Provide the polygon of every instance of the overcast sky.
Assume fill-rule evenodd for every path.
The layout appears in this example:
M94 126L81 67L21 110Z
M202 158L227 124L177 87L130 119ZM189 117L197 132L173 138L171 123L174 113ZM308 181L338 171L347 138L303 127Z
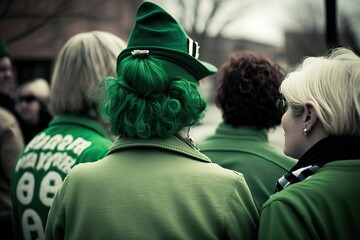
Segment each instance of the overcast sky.
M284 32L287 28L298 32L302 25L296 22L301 15L302 14L296 11L302 11L300 4L305 2L309 2L315 7L310 11L318 17L315 20L318 26L323 29L325 25L325 7L324 0L268 0L266 4L260 4L254 7L244 16L225 29L224 32L227 36L233 36L246 38L276 45L282 45L284 41ZM352 19L357 21L357 25L359 40L360 40L360 0L337 0L337 10L343 14L354 16ZM308 13L305 10L301 17L305 18ZM339 27L340 31L342 27L341 24L340 19L338 19L340 25ZM358 20L354 19L355 16Z
M252 8L237 21L236 21L224 29L224 35L231 37L243 37L251 40L255 40L276 45L280 45L284 42L283 35L284 25L289 25L289 20L283 6L280 1L273 1L274 3L270 4L270 3L266 6L262 5L258 5Z
M252 2L252 7L248 8L244 12L240 12L237 20L227 27L223 29L223 34L228 37L243 38L260 42L281 46L284 42L284 33L286 29L297 31L302 27L299 18L310 21L315 21L320 28L324 30L325 18L325 0L233 0L231 4L228 4L228 8L224 9L221 15L226 17L228 11L230 12L235 9L241 4L247 1ZM338 13L349 15L357 22L356 25L360 26L360 0L337 0L337 7ZM164 1L163 6L171 13L176 13L176 5L168 6L172 3L169 1ZM201 8L206 16L207 8L211 1L207 0L202 0ZM220 29L214 23L209 30L213 33L217 33ZM304 10L302 6L308 6L311 5L311 10ZM357 26L359 40L360 42L360 27ZM221 21L221 19L216 19L215 23ZM308 15L315 15L315 18ZM184 15L189 13L180 13ZM176 14L173 15L176 19Z

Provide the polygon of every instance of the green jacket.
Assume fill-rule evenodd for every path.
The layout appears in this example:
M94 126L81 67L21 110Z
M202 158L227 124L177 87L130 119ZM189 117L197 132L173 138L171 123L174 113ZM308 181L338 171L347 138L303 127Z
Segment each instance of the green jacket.
M71 168L79 163L96 161L104 157L111 146L111 142L107 136L105 131L101 125L93 120L86 118L74 116L58 116L51 121L48 128L36 135L29 143L19 157L13 170L11 188L12 214L16 237L16 239L44 239L44 231L48 213L55 193Z
M276 182L281 176L292 168L296 164L296 160L288 157L269 143L268 138L268 131L265 129L260 130L248 127L240 127L234 128L221 122L217 128L215 134L207 138L203 143L199 145L200 151L209 157L213 162L218 164L225 168L235 170L243 174L250 189L255 203L259 212L262 206L274 191Z
M339 239L343 240L360 239L360 190L359 186L360 180L360 159L356 160L343 160L331 162L326 164L322 167L313 175L304 181L290 185L281 191L275 194L264 204L261 216L261 220L259 232L259 239L271 239L326 240Z
M221 168L195 149L189 142L177 136L166 139L154 139L146 140L121 138L115 141L107 157L98 162L79 165L72 169L55 197L54 202L50 211L46 228L46 239L84 239L88 240L95 239L157 239L253 239L257 237L258 214L247 186L242 174Z

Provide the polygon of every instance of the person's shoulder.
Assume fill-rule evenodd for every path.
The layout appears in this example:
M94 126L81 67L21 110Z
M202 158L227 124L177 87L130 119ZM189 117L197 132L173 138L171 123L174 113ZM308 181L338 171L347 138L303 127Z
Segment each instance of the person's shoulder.
M85 154L89 156L104 157L111 147L112 146L112 142L109 138L105 136L98 135L92 137L86 138L86 141L90 141L88 142L92 144L84 151L84 155Z
M17 123L17 121L15 117L11 112L6 109L2 107L0 107L0 123L1 121L2 125L6 125L10 124Z
M72 183L81 184L84 186L90 185L100 181L105 178L103 177L111 172L111 164L107 164L110 163L105 159L108 157L104 156L102 157L92 159L92 161L86 161L80 162L74 166L72 167L67 176L67 181Z
M80 134L79 137L82 137L87 141L91 142L91 147L87 149L89 150L87 151L93 152L100 151L105 148L108 149L110 148L113 142L110 138L111 137L107 136L105 132L103 133L101 133L94 131L89 130L86 134L84 131L84 135Z
M210 179L214 179L219 182L221 181L230 182L236 181L245 182L243 173L240 172L235 170L225 168L221 166L216 163L208 163L210 164L205 164L200 171L205 173L204 174Z
M285 189L280 192L275 193L269 197L269 199L264 203L262 207L262 211L269 208L273 209L274 207L277 208L283 206L296 206L296 202L298 202L298 197L301 196L302 191L300 189L294 188L294 192L289 189Z
M323 170L319 172L330 170L337 170L345 173L344 169L347 168L351 169L353 171L358 171L360 167L360 157L359 159L343 160L333 161L326 164L319 170ZM347 174L350 172L346 172Z
M97 135L94 135L86 137L86 140L90 141L92 144L92 148L88 149L91 151L94 151L96 149L103 149L104 147L108 148L112 145L113 141L108 137L104 135L100 135L96 134Z
M267 142L268 143L262 144L262 151L261 149L257 149L259 150L255 152L258 154L262 154L264 158L265 158L282 167L283 168L288 170L296 164L297 160L286 155L278 148L274 146Z
M111 142L104 141L92 141L90 146L88 147L87 147L77 159L78 163L82 163L95 162L105 157L109 150L111 146Z
M79 164L75 165L71 170L72 174L73 174L84 172L88 172L93 170L91 169L96 169L98 165L98 161L102 160L100 158L99 160L92 162L86 162Z
M306 202L310 204L314 201L316 201L322 198L327 198L327 188L323 189L324 185L321 185L321 180L320 182L316 179L319 174L314 174L316 175L311 176L307 179L297 183L291 185L287 187L281 191L273 194L265 203L262 208L264 208L273 204L280 203L288 205L296 206L300 206L305 204Z
M11 129L12 131L21 132L19 123L16 118L11 112L6 109L2 107L0 107L0 132L6 131Z
M99 170L98 161L102 161L101 160L100 158L99 160L91 162L83 162L79 163L72 167L68 174L66 178L70 179L73 181L81 181L81 179L85 179L92 175Z

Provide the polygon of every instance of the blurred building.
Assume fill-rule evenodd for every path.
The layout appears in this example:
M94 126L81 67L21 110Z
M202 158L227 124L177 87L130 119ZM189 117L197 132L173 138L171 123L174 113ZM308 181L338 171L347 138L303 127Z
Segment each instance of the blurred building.
M0 11L2 14L0 18L0 37L6 41L14 63L15 72L18 83L34 77L42 77L49 80L54 59L65 42L72 36L80 32L84 32L94 30L102 30L111 32L126 40L131 30L135 17L136 10L142 1L138 0L123 0L119 1L115 0L64 0L60 1L36 0L1 0Z
M286 61L289 66L293 66L301 62L305 56L317 56L322 55L328 51L328 46L326 46L325 35L326 34L319 32L285 32L285 47L284 52ZM345 32L339 35L341 46L353 48L356 46L352 41L351 36Z

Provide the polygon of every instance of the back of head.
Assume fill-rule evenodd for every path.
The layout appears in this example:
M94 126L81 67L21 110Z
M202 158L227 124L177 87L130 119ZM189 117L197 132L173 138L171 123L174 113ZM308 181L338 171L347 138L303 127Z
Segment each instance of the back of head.
M106 87L106 97L103 104L104 110L109 119L111 125L111 129L114 135L119 136L136 137L141 138L160 137L165 138L177 133L185 127L195 125L204 115L204 111L206 107L206 101L200 93L198 89L198 85L194 77L184 69L176 64L150 56L143 58L129 57L123 60L121 69L118 73L118 78L107 78Z
M302 114L304 110L303 107L305 103L310 102L314 103L318 117L322 124L326 132L330 135L335 135L360 136L360 58L350 50L345 48L337 48L325 57L307 57L297 69L289 74L283 82L280 89L291 108L292 112L295 116Z
M283 68L278 64L261 54L248 51L239 51L230 55L229 59L225 62L221 68L220 73L219 83L215 100L216 105L221 109L224 123L234 127L243 126L252 126L259 129L276 127L281 122L281 112L276 109L276 101L279 96L279 88L285 74Z
M61 50L55 64L51 82L51 93L50 108L54 115L68 114L79 115L89 117L98 117L98 112L97 107L91 95L95 87L101 80L107 76L116 76L116 60L118 53L126 46L125 42L113 34L101 31L93 31L75 35L68 40Z
M177 133L184 128L195 124L203 117L206 106L206 101L197 88L199 80L216 72L216 67L208 63L199 60L199 47L197 43L188 37L180 25L162 8L152 2L144 2L138 9L136 21L129 38L127 47L119 55L117 61L117 78L107 78L105 84L106 96L102 105L109 120L113 134L119 136L143 138L158 137L166 138Z

